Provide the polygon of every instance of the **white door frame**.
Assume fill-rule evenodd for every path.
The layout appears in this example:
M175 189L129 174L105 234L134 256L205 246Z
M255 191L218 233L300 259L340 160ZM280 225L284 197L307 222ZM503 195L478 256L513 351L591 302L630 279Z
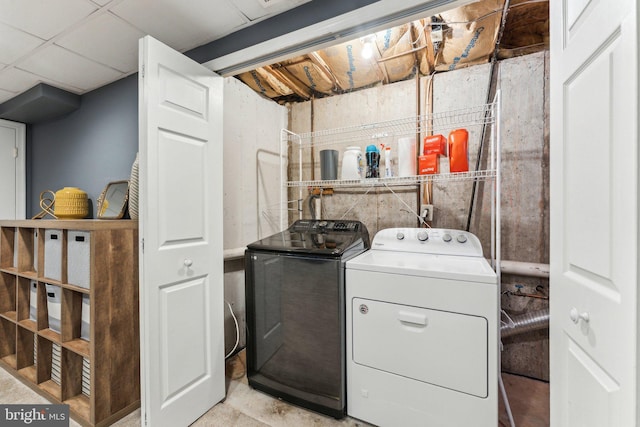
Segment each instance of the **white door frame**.
M22 123L0 119L0 127L11 128L15 133L15 149L13 155L16 160L15 165L15 214L14 218L1 218L4 219L26 219L26 125Z

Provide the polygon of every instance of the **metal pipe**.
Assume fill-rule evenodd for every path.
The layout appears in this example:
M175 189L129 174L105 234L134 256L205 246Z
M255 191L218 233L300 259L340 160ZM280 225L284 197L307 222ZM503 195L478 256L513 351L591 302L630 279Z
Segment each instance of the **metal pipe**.
M501 324L501 337L504 338L526 332L547 328L549 324L549 308L535 311L511 318L510 322Z
M512 274L520 276L533 277L549 278L550 270L549 264L535 263L516 261L501 260L500 270L502 274Z

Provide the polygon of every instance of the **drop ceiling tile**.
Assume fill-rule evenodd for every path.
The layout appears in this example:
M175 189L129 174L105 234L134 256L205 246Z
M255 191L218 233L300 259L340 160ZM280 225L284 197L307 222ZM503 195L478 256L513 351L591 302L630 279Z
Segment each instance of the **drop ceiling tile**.
M52 86L78 94L84 92L83 90L72 85L66 84L41 76L37 75L12 67L4 70L0 70L0 89L11 92L21 93L40 83L46 83Z
M23 56L29 51L44 43L44 40L2 23L0 23L0 62L7 64L13 63L14 61Z
M249 22L236 8L226 1L198 0L186 1L164 0L125 0L109 10L141 30L177 50L184 51L199 46L229 33L234 29Z
M26 59L19 64L20 69L33 73L64 84L76 87L84 91L87 91L101 86L124 76L123 74L115 70L102 65L55 45L50 45L32 56Z
M308 2L309 0L231 0L232 3L246 16L252 21L269 16L272 16L283 12Z
M116 69L122 72L128 73L138 70L138 40L146 35L144 33L117 17L109 13L104 13L94 19L90 19L83 25L56 41L57 44L88 58Z
M47 40L60 33L69 26L78 22L96 10L98 6L86 0L31 0L27 1L21 0L0 0L0 21L25 31L42 39Z
M11 92L1 89L0 89L0 103L4 102L12 98L18 94L16 93Z
M34 86L42 81L42 77L38 76L16 68L10 68L0 71L0 89L18 93L22 92Z

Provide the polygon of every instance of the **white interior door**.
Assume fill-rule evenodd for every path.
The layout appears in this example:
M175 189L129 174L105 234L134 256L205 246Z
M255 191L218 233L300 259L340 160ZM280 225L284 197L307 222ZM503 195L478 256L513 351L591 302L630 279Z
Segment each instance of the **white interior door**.
M24 219L26 214L26 202L25 143L25 124L0 119L0 219Z
M559 0L550 2L551 32L551 281L551 327L550 331L551 361L551 425L557 427L635 426L637 421L637 380L638 194L638 43L636 0Z
M223 80L213 72L148 36L140 40L141 73L139 78L140 134L140 263L142 414L144 424L155 426L187 426L225 396L224 362L223 295L222 176L222 106Z

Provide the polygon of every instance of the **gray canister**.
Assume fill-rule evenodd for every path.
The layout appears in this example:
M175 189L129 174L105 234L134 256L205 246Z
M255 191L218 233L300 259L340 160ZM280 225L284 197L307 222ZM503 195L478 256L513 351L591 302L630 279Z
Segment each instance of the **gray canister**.
M339 156L339 151L331 149L321 150L320 153L321 177L322 180L337 180L337 175Z

